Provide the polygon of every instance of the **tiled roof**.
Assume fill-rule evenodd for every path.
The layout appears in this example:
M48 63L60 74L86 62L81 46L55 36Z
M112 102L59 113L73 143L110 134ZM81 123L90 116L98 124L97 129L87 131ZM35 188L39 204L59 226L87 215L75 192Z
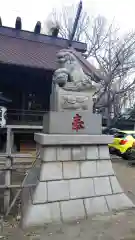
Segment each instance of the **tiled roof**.
M30 67L34 68L38 68L50 70L55 70L57 67L57 53L64 48L62 46L50 43L46 43L38 41L24 39L10 36L2 34L0 33L0 62L2 63L18 65ZM101 73L83 57L81 53L73 49L64 49L64 50L72 52L77 58L81 64L84 71L87 75L92 74L98 79L102 79Z
M53 45L41 43L42 42L36 42L27 40L19 39L2 35L0 35L0 62L10 64L21 65L31 67L41 68L53 70L56 69L56 56L57 52L62 48L59 46Z

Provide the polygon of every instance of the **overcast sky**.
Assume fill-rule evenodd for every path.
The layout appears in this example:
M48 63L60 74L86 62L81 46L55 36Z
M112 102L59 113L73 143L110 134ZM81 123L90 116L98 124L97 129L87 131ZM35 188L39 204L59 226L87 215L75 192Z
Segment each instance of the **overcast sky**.
M32 31L34 28L36 21L44 21L53 8L55 8L60 9L62 5L72 5L72 3L77 3L80 1L78 0L67 0L69 1L61 0L37 0L0 0L0 14L2 18L2 21L3 25L7 26L14 27L15 23L16 16L21 16L22 20L23 29ZM135 28L135 0L83 0L83 7L88 10L89 15L94 16L99 14L105 16L110 22L115 16L115 20L117 24L121 27L122 31L127 31L132 28L132 29Z

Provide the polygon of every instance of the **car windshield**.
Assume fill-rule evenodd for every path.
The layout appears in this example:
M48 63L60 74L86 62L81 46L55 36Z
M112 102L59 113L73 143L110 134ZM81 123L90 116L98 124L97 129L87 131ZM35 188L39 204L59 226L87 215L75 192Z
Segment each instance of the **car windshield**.
M125 138L127 134L122 132L118 132L113 136L116 138Z

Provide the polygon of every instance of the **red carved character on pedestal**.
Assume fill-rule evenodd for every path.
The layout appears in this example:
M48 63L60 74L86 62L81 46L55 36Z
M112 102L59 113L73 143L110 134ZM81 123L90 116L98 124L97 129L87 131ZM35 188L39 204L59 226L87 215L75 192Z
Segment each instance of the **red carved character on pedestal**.
M76 114L74 118L73 116L72 129L72 130L76 130L74 131L78 132L78 130L83 129L85 128L84 123L85 122L80 119L83 117L78 114Z

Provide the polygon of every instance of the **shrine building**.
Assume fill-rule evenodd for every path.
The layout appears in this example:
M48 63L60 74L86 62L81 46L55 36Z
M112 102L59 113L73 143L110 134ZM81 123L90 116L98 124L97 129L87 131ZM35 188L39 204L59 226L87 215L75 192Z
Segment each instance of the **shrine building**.
M44 113L49 110L49 102L51 90L52 76L57 67L56 55L61 49L65 49L69 47L68 40L59 37L55 34L51 36L41 34L41 23L39 22L36 23L35 28L33 32L22 30L22 25L21 18L17 17L14 28L7 27L2 25L2 21L0 21L0 79L1 86L0 84L0 104L3 105L7 108L7 117L8 124L25 124L26 122L32 124L37 124L41 125L42 119ZM100 78L100 74L83 56L87 49L86 43L74 41L72 43L72 48L75 50L76 56L82 65L83 69L86 74L93 74L95 78Z

